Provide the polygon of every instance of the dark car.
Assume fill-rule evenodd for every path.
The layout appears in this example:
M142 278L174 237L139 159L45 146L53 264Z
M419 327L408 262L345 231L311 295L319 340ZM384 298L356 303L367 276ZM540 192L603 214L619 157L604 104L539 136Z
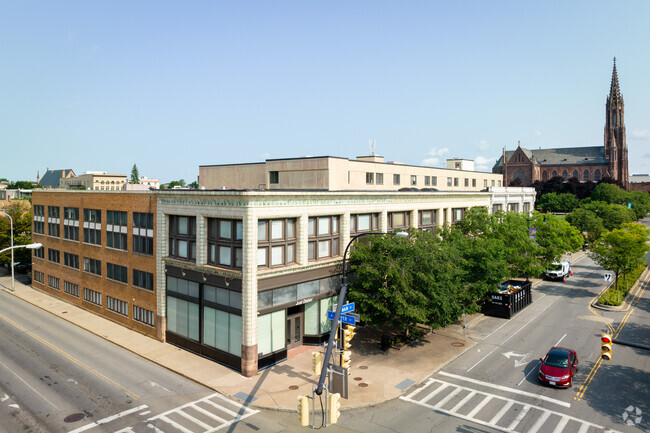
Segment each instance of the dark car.
M573 350L561 347L552 347L544 358L540 358L541 364L538 371L538 378L540 383L552 386L561 387L571 387L574 374L578 371L578 360L577 353Z

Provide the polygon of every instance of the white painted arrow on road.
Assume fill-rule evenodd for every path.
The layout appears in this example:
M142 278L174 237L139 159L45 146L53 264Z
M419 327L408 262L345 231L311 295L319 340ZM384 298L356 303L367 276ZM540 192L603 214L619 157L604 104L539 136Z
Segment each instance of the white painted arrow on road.
M520 367L526 364L528 359L531 354L529 353L523 354L519 354L512 352L505 352L507 353L503 353L503 354L506 358L511 359L511 357L516 358L521 358L521 360L519 360L515 359L515 368Z

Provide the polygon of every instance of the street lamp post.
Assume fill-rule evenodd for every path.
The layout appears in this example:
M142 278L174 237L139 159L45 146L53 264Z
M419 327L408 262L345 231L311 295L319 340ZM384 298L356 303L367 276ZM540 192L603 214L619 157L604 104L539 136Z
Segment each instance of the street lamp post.
M11 287L13 291L15 287L14 273L13 264L13 250L15 249L22 248L33 249L37 249L42 247L42 243L33 243L31 244L23 245L11 246L11 247L0 250L0 254L7 251L11 250L12 262L11 266L12 270L12 282ZM12 245L13 243L13 238L12 240Z
M327 374L328 367L334 343L335 332L335 328L338 324L341 314L342 307L345 301L345 297L347 292L346 260L348 251L353 242L360 237L367 235L384 235L388 233L380 232L365 232L353 236L346 247L343 257L342 267L341 286L337 307L334 318L332 322L332 329L329 337L324 360L324 365L321 372L318 384L315 390L316 395L322 395L324 385L324 381ZM409 236L406 232L391 233L400 236Z

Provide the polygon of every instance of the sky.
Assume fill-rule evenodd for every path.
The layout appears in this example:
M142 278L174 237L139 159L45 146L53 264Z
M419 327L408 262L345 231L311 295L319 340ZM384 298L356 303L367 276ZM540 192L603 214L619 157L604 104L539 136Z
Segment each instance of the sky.
M63 1L0 0L0 178L34 181L48 169L73 169L77 175L90 170L129 175L135 163L140 175L166 182L182 179L189 183L197 179L199 165L263 162L267 159L328 155L353 159L371 153L371 140L376 154L405 164L443 167L447 158L473 159L478 171L490 171L503 149L514 150L519 142L528 149L603 145L606 98L609 92L614 56L624 103L630 173L650 173L650 24L650 1L610 2L595 0L521 2L517 1L201 1Z

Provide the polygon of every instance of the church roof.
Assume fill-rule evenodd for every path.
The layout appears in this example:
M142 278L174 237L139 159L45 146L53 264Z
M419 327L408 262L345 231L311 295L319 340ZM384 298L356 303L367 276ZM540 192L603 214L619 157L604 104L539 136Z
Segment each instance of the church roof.
M529 159L535 158L536 165L541 166L580 165L608 164L608 161L604 154L604 147L600 146L592 147L557 148L553 149L529 149L521 148ZM493 168L502 168L503 164L503 155L497 161ZM506 158L509 160L516 151L506 151Z
M40 185L46 188L59 188L60 179L64 178L72 173L73 176L74 174L71 169L51 170L48 169L38 183Z

